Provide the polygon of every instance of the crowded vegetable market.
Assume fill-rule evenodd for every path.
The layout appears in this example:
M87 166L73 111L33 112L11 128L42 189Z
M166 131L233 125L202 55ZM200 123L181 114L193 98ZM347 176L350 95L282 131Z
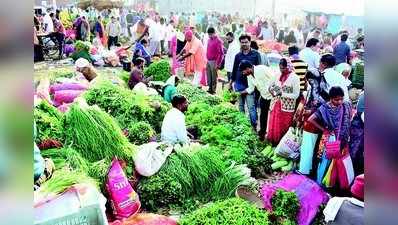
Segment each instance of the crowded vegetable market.
M179 0L52 0L35 2L33 30L34 42L34 139L34 224L147 225L358 225L364 224L364 129L365 111L364 88L364 24L362 0L328 2L316 0L293 1L289 0L239 1Z

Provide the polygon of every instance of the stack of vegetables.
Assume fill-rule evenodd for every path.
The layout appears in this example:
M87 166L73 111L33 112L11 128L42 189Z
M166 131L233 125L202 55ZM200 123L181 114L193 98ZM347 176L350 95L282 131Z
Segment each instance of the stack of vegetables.
M135 151L135 146L129 143L128 139L125 137L116 121L109 115L95 106L88 106L83 104L85 103L78 102L78 104L73 104L65 118L66 129L65 133L66 139L66 144L71 146L77 150L82 156L90 162L98 161L103 159L107 159L111 160L115 156L121 159L130 160L133 158Z
M200 102L205 103L211 105L216 105L221 103L222 99L217 96L212 95L203 90L193 86L189 83L183 82L184 83L180 83L177 87L177 92L182 95L183 95L187 98L189 102L194 103L198 103Z
M269 148L264 149L264 151L262 152L266 157L271 158L273 162L271 166L272 170L280 170L284 172L288 172L292 170L293 168L294 160L285 158L280 156L275 153L271 147L267 147Z
M199 130L199 135L201 141L212 146L218 147L221 151L223 158L228 161L234 161L238 163L246 163L252 170L252 175L256 177L263 175L266 173L270 172L269 165L272 163L269 158L262 154L260 150L264 149L263 144L259 142L257 137L252 128L247 118L232 105L227 103L220 104L213 106L203 103L194 103L189 106L186 118L186 123L191 126L196 126Z
M149 77L152 76L154 81L162 81L164 82L170 77L171 71L170 63L166 60L160 60L160 61L152 63L151 65L144 70L144 75L145 77Z
M363 88L364 84L364 61L361 60L361 61L356 62L353 67L352 81L352 85L357 88Z
M289 192L282 189L278 189L274 195L271 200L272 204L272 215L274 216L274 220L272 224L281 225L297 225L296 218L300 208L300 204L296 194L293 192Z
M35 107L34 114L34 118L36 125L37 133L35 142L41 145L45 142L54 141L59 143L63 143L64 139L64 135L63 131L64 127L64 118L62 114L54 107L44 100L43 100Z
M161 126L164 116L171 106L159 96L146 96L116 85L109 81L102 81L95 85L86 92L84 97L89 105L97 105L115 118L123 129L131 128L134 124L142 121L148 123L156 132L160 132Z
M267 212L257 208L255 205L249 203L244 200L236 198L232 198L225 200L216 202L199 209L191 213L184 216L179 222L180 225L201 225L206 224L229 225L267 225L271 224L269 221Z
M183 207L187 210L187 202L201 202L205 203L209 201L223 199L233 196L239 185L252 185L254 181L250 176L250 171L243 165L230 165L223 160L219 153L219 149L208 147L187 147L178 150L168 158L166 162L158 173L153 176L147 178L143 178L138 185L138 193L144 207L149 210L157 210L162 207Z

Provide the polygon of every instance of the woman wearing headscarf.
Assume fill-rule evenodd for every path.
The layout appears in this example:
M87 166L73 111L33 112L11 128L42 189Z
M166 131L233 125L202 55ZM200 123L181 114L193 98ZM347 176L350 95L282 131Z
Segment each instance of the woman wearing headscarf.
M280 60L279 67L281 73L270 87L269 90L273 98L271 102L270 113L268 121L268 125L267 138L273 145L277 145L283 136L288 130L292 124L295 110L296 101L299 96L300 92L300 80L298 76L293 72L294 70L293 66L288 58L283 58Z
M194 73L194 77L192 82L194 86L199 86L200 81L202 74L207 62L204 47L201 41L194 36L192 30L187 30L185 33L185 39L187 42L182 52L177 56L177 61L181 61L185 60L185 73L190 74Z

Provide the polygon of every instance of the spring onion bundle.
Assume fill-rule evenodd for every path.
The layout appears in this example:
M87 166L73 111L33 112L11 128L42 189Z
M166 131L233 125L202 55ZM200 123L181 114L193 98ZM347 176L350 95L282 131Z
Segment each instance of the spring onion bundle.
M197 149L186 148L178 150L168 158L166 162L158 173L153 176L147 178L143 178L138 186L138 192L145 208L151 210L155 210L159 207L169 207L170 205L181 206L188 198L207 199L215 200L222 199L233 196L237 187L242 184L248 184L251 182L250 171L242 170L242 166L235 166L228 168L226 163L218 152L221 150L211 147L204 147Z
M135 147L129 143L127 138L123 134L117 122L109 115L105 112L101 110L96 106L84 106L81 104L74 104L66 116L65 121L67 125L66 136L66 142L79 152L82 156L90 162L98 161L104 159L111 159L115 156L119 158L128 160L133 158L135 151Z
M70 169L77 170L84 172L87 172L89 166L87 161L75 150L71 148L62 148L60 149L51 149L43 151L41 151L42 156L45 158L51 158L55 165L56 170L57 169L61 169L64 167L66 167Z
M58 194L63 192L67 189L73 185L78 184L86 183L87 184L92 184L97 187L98 187L98 183L94 180L86 175L86 173L79 171L70 171L66 169L62 169L60 170L56 170L51 178L47 181L40 187L39 192L45 195L46 194L55 193L53 194Z

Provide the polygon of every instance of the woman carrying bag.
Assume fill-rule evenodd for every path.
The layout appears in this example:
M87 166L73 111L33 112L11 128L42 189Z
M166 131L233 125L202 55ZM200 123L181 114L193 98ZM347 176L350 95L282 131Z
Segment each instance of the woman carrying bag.
M335 187L338 183L341 189L348 189L353 177L353 171L352 164L348 149L350 132L351 116L351 104L348 102L344 102L344 91L339 87L332 87L329 92L330 100L326 103L319 107L317 111L309 118L309 122L322 131L322 138L319 145L318 156L321 158L318 167L317 182L327 187Z

